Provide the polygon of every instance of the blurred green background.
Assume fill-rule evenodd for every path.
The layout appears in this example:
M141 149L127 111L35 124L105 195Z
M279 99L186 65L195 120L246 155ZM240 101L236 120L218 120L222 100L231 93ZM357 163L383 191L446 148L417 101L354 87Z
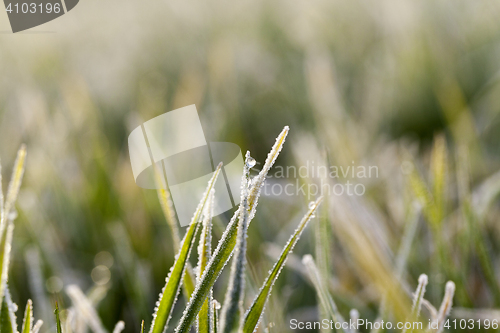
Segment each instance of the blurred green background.
M154 191L141 189L134 182L128 155L127 139L129 132L144 121L179 107L196 104L208 140L233 142L262 162L282 126L289 125L292 131L277 165L297 165L315 146L335 165L378 165L381 177L367 181L367 192L363 199L379 215L387 247L396 253L412 201L399 168L407 150L426 173L429 163L429 151L436 134L446 135L452 168L459 146L468 150L470 158L470 185L473 190L500 169L500 3L488 1L378 1L374 2L309 0L288 1L160 0L148 1L82 0L74 10L54 21L22 33L10 34L6 13L0 13L0 150L4 179L8 179L17 148L25 142L28 150L27 169L19 200L10 277L13 299L20 305L33 296L36 316L50 322L52 301L59 299L66 308L70 303L64 294L64 286L76 283L86 292L97 284L109 289L97 308L104 323L110 330L118 319L126 320L127 331L137 330L141 319L148 321L173 259L171 236ZM269 242L282 246L308 204L304 197L280 198L264 197L250 231L249 263L259 284L274 261L267 256ZM343 312L355 306L365 318L375 318L380 301L339 242L335 233L330 229L332 273L338 283L334 292ZM276 325L286 325L286 318L301 315L315 319L316 299L311 288L301 275L288 268L280 279L269 307ZM453 274L432 266L432 240L426 227L421 227L409 259L406 277L413 289L419 273L430 273L430 284L440 290ZM468 263L458 270L466 276L456 286L464 291L456 306L484 308L499 307L472 252ZM495 276L500 266L498 204L491 205L481 224ZM312 226L295 252L301 255L316 251ZM449 215L459 201L454 175L450 170ZM447 240L451 254L461 245L452 232ZM218 217L217 239L229 215ZM441 290L429 295L431 302L439 304Z

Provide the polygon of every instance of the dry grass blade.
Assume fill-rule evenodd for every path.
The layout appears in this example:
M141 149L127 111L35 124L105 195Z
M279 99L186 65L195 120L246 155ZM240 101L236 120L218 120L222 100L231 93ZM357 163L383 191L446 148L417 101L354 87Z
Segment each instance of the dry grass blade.
M200 281L199 281L177 328L176 332L187 333L193 324L200 309L204 301L208 296L213 285L219 276L231 256L236 243L237 231L237 225L236 221L239 214L239 208L232 217L215 250ZM268 172L276 160L282 148L289 130L287 125L280 134L267 157L264 167L259 174L252 181L252 186L249 192L248 202L250 214L249 215L249 224L254 216L261 190Z
M11 180L10 180L6 196L3 214L5 220L9 219L9 215L14 205L18 195L24 173L26 156L26 147L23 143L18 151L12 174Z
M278 259L270 273L264 282L257 296L248 310L245 315L242 328L243 333L250 333L255 331L257 327L274 284L286 262L288 256L298 241L303 231L315 213L323 199L321 196L317 201L310 205L309 210L303 218L293 235L290 238L287 244L283 249L279 259Z
M433 184L433 196L435 201L436 209L436 219L440 222L444 218L445 212L445 204L446 206L445 197L445 191L447 171L447 150L445 137L441 135L437 136L435 140L431 158L431 172Z
M213 188L222 167L222 163L220 163L217 168L212 177L208 183L207 188L195 212L182 242L181 248L166 280L166 284L163 289L153 315L153 321L151 326L150 333L162 333L166 328L171 315L172 309L176 302L182 279L186 270L187 264L199 225L198 221L202 215L203 209L208 199L210 193Z

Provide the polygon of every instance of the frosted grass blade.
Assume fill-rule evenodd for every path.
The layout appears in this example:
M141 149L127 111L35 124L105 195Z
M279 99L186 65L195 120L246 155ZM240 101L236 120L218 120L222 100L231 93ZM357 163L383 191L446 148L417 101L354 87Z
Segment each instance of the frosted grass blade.
M163 213L168 224L171 230L172 237L174 248L175 253L178 253L180 249L180 241L179 230L177 220L175 214L173 205L170 194L168 190L161 187L165 186L158 186L157 194ZM195 281L192 270L191 265L188 264L183 280L184 294L188 300L194 290L195 285ZM157 184L163 184L163 181L160 170L154 164L155 178Z
M318 298L319 298L323 308L328 314L335 323L339 322L341 325L343 333L347 331L343 327L344 319L340 313L333 299L324 283L321 275L311 255L305 255L302 260L307 269L306 269L309 276L316 290Z
M185 333L189 332L204 301L207 297L212 287L231 256L236 243L237 229L237 225L236 220L239 215L239 208L233 215L214 252L201 279L198 283L180 321L176 329L177 333ZM252 186L249 192L248 203L250 212L249 217L249 223L251 222L257 206L259 196L267 174L277 158L282 148L289 130L289 126L286 126L277 138L276 141L267 157L266 161L263 168L260 172L252 181Z
M17 319L15 313L17 310L17 306L12 302L11 298L10 293L7 287L6 287L3 299L2 300L2 308L0 312L0 332L5 333L17 333Z
M33 330L33 321L34 323L33 314L33 308L31 299L28 299L24 315L23 324L21 333L31 333Z
M200 237L198 248L198 273L197 280L200 279L211 256L211 242L212 220L214 201L214 190L212 190L209 197L204 214L202 231ZM212 315L211 311L212 291L209 296L204 302L197 318L197 332L202 333L210 333L210 328Z
M6 228L4 225L0 226L0 288L0 299L3 299L7 292L8 269L9 269L10 256L12 239L14 227L13 223L10 220L6 226ZM3 301L1 304L1 308L3 308Z
M220 322L220 331L223 333L230 333L235 327L238 327L243 309L243 300L245 284L246 248L247 229L249 218L248 196L249 172L249 166L252 159L249 152L246 152L244 170L241 183L241 204L237 235L237 241L229 279L229 283L221 313Z
M313 216L316 210L320 204L323 198L321 197L310 206L309 210L303 218L295 232L291 237L282 252L280 257L274 266L272 270L266 279L259 293L246 313L245 316L242 329L243 333L250 333L255 331L257 327L265 307L268 298L274 284L286 262L288 256L298 241L303 231Z
M118 321L114 328L112 333L120 333L124 330L125 326L125 323L122 321Z
M222 164L221 162L217 168L208 184L207 188L194 214L181 245L181 249L177 256L173 266L166 280L166 284L163 289L153 315L153 321L151 326L150 333L162 333L166 328L180 288L180 284L185 272L187 264L199 225L198 221L201 215L210 193L221 170Z
M37 321L33 328L32 333L39 333L40 329L43 324L43 321L41 320L37 320Z
M91 302L85 295L77 285L71 285L66 288L66 292L72 302L78 313L85 321L92 331L96 333L106 333L106 330L103 325L98 315Z

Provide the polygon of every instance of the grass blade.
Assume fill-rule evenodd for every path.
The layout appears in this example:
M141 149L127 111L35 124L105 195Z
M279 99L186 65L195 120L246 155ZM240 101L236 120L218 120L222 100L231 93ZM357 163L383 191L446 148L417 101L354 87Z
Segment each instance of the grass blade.
M167 189L159 188L157 192L161 207L166 220L171 230L173 243L175 252L178 253L180 249L180 241L179 230L178 225L169 191ZM191 265L188 264L183 280L184 294L185 292L186 299L189 299L191 295L194 290L195 285ZM162 180L161 176L155 166L155 173L157 180L157 184L161 184Z
M214 190L212 190L209 197L204 214L203 225L198 248L198 274L197 279L200 279L211 256L211 242L212 220L214 200ZM210 333L210 328L212 315L210 309L212 298L212 292L210 297L205 300L198 315L197 324L197 332L202 333Z
M75 285L71 285L66 288L66 292L72 302L78 313L85 321L92 331L96 333L106 333L106 330L103 325L91 301L85 295L80 288Z
M218 333L219 311L219 310L221 307L220 303L216 300L212 300L211 305L212 318L211 329L210 333Z
M37 320L36 324L33 326L32 333L39 333L40 329L43 324L43 321L41 320Z
M21 333L31 333L33 330L33 321L34 323L33 314L33 308L31 299L30 298L27 302L27 303L24 316L22 329Z
M221 170L222 164L221 162L217 168L208 184L207 189L204 194L191 221L182 243L181 249L170 272L154 313L153 318L153 322L151 326L150 333L162 333L166 328L180 288L180 284L186 269L188 259L195 240L195 236L197 232L199 224L198 221L201 215L210 193Z
M446 319L450 312L453 304L453 299L455 291L455 283L449 280L446 284L445 291L445 295L439 310L438 317L437 316L438 326L437 333L441 333L443 330Z
M118 321L113 330L113 333L120 333L124 330L125 326L125 323L122 321Z
M290 238L287 244L284 248L279 259L275 264L271 272L266 279L258 295L249 309L246 313L243 324L243 333L250 333L255 331L262 315L265 306L274 284L286 262L287 257L294 247L308 223L314 215L323 198L321 196L317 201L312 204L293 235Z
M17 325L15 313L17 310L17 306L12 302L11 298L10 293L7 287L6 287L3 299L2 300L2 308L0 314L0 332L5 333L17 333Z
M56 319L56 321L57 333L62 333L61 323L60 318L60 313L58 305L58 303L56 300L55 304L55 308L54 312Z
M338 309L331 295L325 285L321 275L311 255L305 255L302 260L305 266L306 266L306 270L316 290L317 295L324 310L331 318L335 323L341 323L342 331L345 332L342 325L345 321Z
M185 333L189 332L204 301L208 296L213 285L219 276L231 256L236 243L237 229L236 219L239 214L239 208L234 214L220 240L203 274L201 279L198 283L187 307L176 330L177 333ZM289 130L288 126L281 132L267 157L266 161L263 168L260 172L252 181L252 187L249 192L248 203L250 212L249 217L249 224L254 216L261 190L268 172L276 160L282 148Z
M239 323L243 309L243 301L245 281L246 249L246 243L247 229L249 217L248 196L249 176L251 161L250 153L247 150L245 161L244 170L241 183L241 204L237 235L237 241L230 274L229 283L221 313L220 324L222 333L230 333Z
M140 333L144 333L144 320L142 320L141 325Z
M5 294L7 293L7 289L8 271L10 259L11 246L14 227L13 223L10 220L6 226L6 228L4 225L0 226L0 288L0 299L3 299ZM3 308L3 303L2 301L0 309Z
M2 215L4 218L4 222L9 219L9 215L14 205L18 195L24 172L25 167L26 153L26 147L23 143L18 151L14 166L12 176L8 188L5 200L4 210Z

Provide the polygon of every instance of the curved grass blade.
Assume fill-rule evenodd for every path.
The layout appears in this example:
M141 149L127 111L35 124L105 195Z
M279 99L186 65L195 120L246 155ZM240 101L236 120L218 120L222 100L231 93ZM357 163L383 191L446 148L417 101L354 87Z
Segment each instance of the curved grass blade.
M180 284L186 269L188 259L195 240L195 236L197 232L199 225L198 221L209 196L210 193L221 170L222 164L221 162L217 168L208 184L207 188L200 202L183 239L181 249L177 256L173 266L169 274L165 287L164 287L153 316L153 322L151 326L150 333L162 333L166 328L180 288Z
M328 314L335 323L339 322L343 332L347 332L343 327L344 319L340 313L332 297L327 288L324 284L322 280L321 275L311 255L305 255L302 260L304 264L307 269L306 270L316 290L318 297L323 308Z
M247 229L249 217L248 196L249 172L250 158L250 152L246 152L244 170L241 183L241 206L237 234L237 241L230 274L229 283L221 313L220 323L221 327L220 331L223 333L228 333L238 326L243 310L243 301L245 282L246 248L246 243Z
M212 221L214 201L214 190L212 190L209 197L204 214L203 225L198 248L198 274L197 279L200 279L211 256L211 239ZM210 328L212 315L210 309L212 298L212 292L209 298L206 299L198 315L197 324L197 333L210 333Z
M31 299L28 299L28 301L26 307L24 316L22 329L21 333L31 333L33 330L33 321L34 323L33 314L33 308Z
M266 279L258 295L257 295L248 311L246 312L242 328L243 333L250 333L255 331L257 327L272 289L273 286L286 262L288 256L298 241L303 231L313 216L316 210L320 204L323 198L321 196L317 201L311 204L309 210L303 218L295 232L290 238L287 244L284 248L279 259L275 264L272 270Z
M237 231L237 226L236 219L239 215L240 206L231 219L216 248L201 278L196 287L180 321L176 329L176 333L185 333L189 332L204 301L208 296L211 289L217 279L231 256L236 243ZM277 158L282 148L289 130L289 126L285 126L282 132L281 132L267 157L266 161L263 168L260 172L252 181L252 186L249 192L248 200L249 210L249 224L255 213L259 197L267 174Z
M2 300L2 308L0 314L0 332L5 333L17 333L17 319L15 313L17 310L17 306L12 302L11 298L10 293L7 287L6 287L3 299Z

